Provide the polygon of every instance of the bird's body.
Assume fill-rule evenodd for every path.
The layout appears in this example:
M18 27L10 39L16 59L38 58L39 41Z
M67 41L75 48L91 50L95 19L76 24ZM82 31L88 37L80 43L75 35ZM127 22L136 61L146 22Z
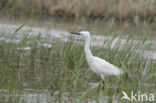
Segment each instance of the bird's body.
M92 71L101 76L102 75L119 75L121 72L118 68L106 61L100 58L96 57L93 56L92 63L89 64L90 67Z
M122 70L113 65L106 61L100 58L93 56L90 50L90 33L87 31L83 31L79 33L71 32L71 33L79 35L84 35L86 39L85 48L85 53L87 61L91 70L95 73L101 76L101 77L103 80L105 75L110 75L114 76L112 75L116 76L122 73Z

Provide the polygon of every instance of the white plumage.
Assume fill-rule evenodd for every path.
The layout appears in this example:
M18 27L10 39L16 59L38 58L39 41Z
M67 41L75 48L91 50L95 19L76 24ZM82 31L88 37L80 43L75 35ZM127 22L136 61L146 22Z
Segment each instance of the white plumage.
M70 33L74 34L81 35L85 36L86 40L85 47L85 53L87 61L89 65L89 66L93 72L101 76L102 79L104 79L104 76L107 75L112 75L116 76L122 73L122 70L113 65L106 61L100 58L93 56L90 50L90 32L86 31L83 31L79 33L73 32Z
M101 75L101 74L106 75L119 75L121 73L121 69L120 71L119 69L108 62L100 58L96 57L93 56L92 61L92 63L88 63L90 67L96 74Z

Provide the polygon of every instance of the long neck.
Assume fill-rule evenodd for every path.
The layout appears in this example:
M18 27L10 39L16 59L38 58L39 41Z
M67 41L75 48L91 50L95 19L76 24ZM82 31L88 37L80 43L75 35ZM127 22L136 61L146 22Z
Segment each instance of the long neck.
M93 56L90 50L90 36L87 36L86 39L85 47L85 51L86 57L88 62L91 61L92 56Z

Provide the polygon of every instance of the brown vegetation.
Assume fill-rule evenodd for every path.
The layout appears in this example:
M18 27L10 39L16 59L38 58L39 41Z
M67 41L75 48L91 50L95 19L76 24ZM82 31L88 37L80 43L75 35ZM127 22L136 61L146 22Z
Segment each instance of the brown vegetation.
M136 15L142 19L151 19L155 18L156 14L156 1L154 0L1 0L0 3L1 12L5 7L5 13L3 14L11 14L16 16L23 15L31 17L34 16L50 16L48 17L54 16L69 17L78 18L82 17L93 18L103 18L101 19L113 17L121 20L127 19L131 19L136 16Z

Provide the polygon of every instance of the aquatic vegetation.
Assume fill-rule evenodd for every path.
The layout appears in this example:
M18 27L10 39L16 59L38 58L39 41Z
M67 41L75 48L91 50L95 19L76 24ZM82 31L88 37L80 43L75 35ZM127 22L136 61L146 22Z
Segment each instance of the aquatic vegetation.
M28 31L28 33L24 33L22 37L16 42L11 42L12 40L16 40L17 34L21 27L18 27L12 35L2 34L1 33L0 38L5 37L5 36L11 40L7 42L4 40L0 42L0 89L8 91L8 95L4 96L5 91L0 93L0 101L8 100L9 102L13 102L18 103L22 100L26 102L28 99L23 99L20 95L24 94L26 89L40 90L36 94L47 93L51 94L53 101L63 102L67 102L69 101L74 103L77 102L99 101L103 101L107 100L111 102L115 100L119 102L121 101L122 91L126 91L128 94L132 91L140 91L144 93L148 92L153 94L155 91L155 76L156 71L155 66L155 61L143 57L142 54L144 51L149 49L150 45L145 45L146 39L143 39L143 42L137 43L137 44L129 38L124 45L120 46L122 41L118 40L114 47L111 46L113 41L118 36L113 36L110 40L110 38L105 41L105 46L100 47L96 46L91 48L95 56L101 57L113 64L124 69L125 73L120 78L116 77L112 77L106 78L106 84L105 90L98 93L97 90L98 86L96 83L100 82L100 77L93 73L89 70L85 57L83 44L75 42L77 40L71 37L69 38L68 42L61 41L61 40L49 37L48 35L43 37L41 35L43 34L34 35L30 35ZM138 54L137 50L142 50ZM6 98L9 96L10 100Z

